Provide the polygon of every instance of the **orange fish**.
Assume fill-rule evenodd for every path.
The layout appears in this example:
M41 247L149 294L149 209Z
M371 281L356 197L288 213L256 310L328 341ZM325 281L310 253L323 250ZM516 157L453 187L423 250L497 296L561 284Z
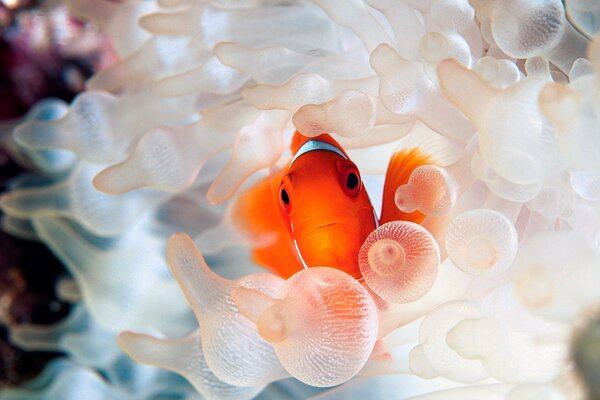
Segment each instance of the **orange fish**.
M308 138L296 132L292 140L291 147L293 157L287 167L271 174L242 194L234 204L233 218L247 235L256 238L267 238L252 249L253 260L285 278L306 267L327 266L340 269L358 279L361 275L358 264L358 252L365 239L378 225L394 220L405 220L420 223L425 216L420 212L404 213L396 207L394 199L396 189L401 185L407 183L412 171L420 165L433 164L433 160L417 147L404 149L395 153L390 160L386 173L381 218L377 216L362 181L359 170L339 144L328 133Z

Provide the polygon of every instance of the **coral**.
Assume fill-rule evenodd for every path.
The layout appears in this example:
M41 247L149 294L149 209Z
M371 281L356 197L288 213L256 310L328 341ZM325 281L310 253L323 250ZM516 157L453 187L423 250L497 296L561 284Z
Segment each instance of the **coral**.
M57 295L74 306L68 318L49 326L8 323L11 339L24 349L64 352L65 358L51 363L37 379L20 388L0 391L1 398L189 399L194 398L364 398L475 399L580 398L596 391L594 350L597 346L600 202L600 9L594 1L522 0L301 0L125 0L67 0L70 12L96 26L111 39L119 60L95 74L71 104L49 99L34 106L2 145L32 173L15 178L0 199L4 230L18 236L42 241L63 261L70 275L57 284ZM420 213L423 222L391 221L374 229L357 255L361 273L358 280L328 264L306 268L285 279L262 271L249 254L249 248L266 248L279 238L267 234L249 237L235 206L243 193L267 176L273 177L290 163L292 135L296 129L309 138L329 132L356 165L375 210L379 213L387 165L394 152L418 146L431 163L417 167L399 187L387 188L386 200L405 214ZM258 215L280 217L266 208Z

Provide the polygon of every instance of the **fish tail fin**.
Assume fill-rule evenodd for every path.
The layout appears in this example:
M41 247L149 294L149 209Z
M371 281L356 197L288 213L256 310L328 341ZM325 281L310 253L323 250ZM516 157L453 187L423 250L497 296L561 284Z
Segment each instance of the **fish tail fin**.
M390 159L386 173L383 195L380 224L395 220L400 220L421 223L426 216L418 210L410 213L406 213L397 208L395 201L395 193L399 186L407 184L412 173L416 168L425 165L447 166L457 161L461 153L460 147L450 140L426 128L425 130L419 129L406 136L399 142L396 150Z
M303 268L294 246L289 230L278 206L278 195L282 172L278 172L265 177L240 195L234 203L232 216L235 223L251 241L252 258L257 263L267 268L277 275L286 278Z

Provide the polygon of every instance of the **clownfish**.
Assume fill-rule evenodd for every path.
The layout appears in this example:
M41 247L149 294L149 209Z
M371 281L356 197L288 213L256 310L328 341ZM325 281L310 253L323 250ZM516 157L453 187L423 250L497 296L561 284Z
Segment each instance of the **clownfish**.
M303 268L325 266L337 268L360 280L361 275L358 263L358 253L367 236L381 224L394 220L404 220L419 223L426 217L420 212L404 213L397 208L394 198L396 189L407 182L413 170L421 165L434 164L433 160L418 147L404 148L394 153L388 164L384 185L381 217L377 216L363 182L358 168L339 144L328 133L313 137L307 137L296 131L291 142L292 159L284 169L273 172L240 195L233 206L233 219L244 232L251 237L268 237L266 243L259 242L251 249L254 261L286 279Z

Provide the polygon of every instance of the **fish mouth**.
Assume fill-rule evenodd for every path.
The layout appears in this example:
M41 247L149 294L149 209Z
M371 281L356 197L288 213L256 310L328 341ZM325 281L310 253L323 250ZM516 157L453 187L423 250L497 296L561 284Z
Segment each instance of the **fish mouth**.
M300 239L301 246L306 243L309 248L319 249L319 252L323 255L335 256L335 258L346 258L342 254L349 250L360 246L363 240L360 227L341 222L330 222L315 226L302 236L304 240Z
M356 278L361 277L358 265L358 252L364 239L360 227L343 221L329 221L312 227L299 237L296 242L298 253L308 267L315 266L326 266L342 270L347 273Z
M375 229L372 208L359 209L354 212L344 211L338 211L317 221L303 218L297 219L293 225L299 229L310 234L319 231L335 228L352 235L359 234L366 229L370 230ZM370 229L365 227L370 225L374 226Z
M326 232L330 232L329 234L333 236L350 238L351 237L360 236L361 227L355 224L351 224L346 222L334 221L336 222L332 222L322 223L318 225L311 227L308 231L308 235L322 235Z
M314 228L314 230L316 230L320 229L334 226L339 225L344 225L344 224L337 222L333 222L329 223L326 223L319 225Z

